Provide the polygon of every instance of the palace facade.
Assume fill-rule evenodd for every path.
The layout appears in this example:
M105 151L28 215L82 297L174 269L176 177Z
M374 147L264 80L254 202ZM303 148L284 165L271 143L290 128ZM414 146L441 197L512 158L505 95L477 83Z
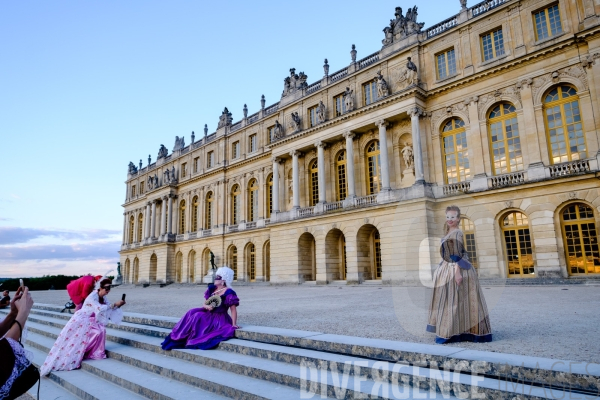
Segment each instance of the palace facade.
M125 283L199 283L208 278L211 251L218 266L226 264L235 269L237 281L268 281L279 284L381 281L387 283L419 282L440 261L438 246L448 205L459 205L463 215L462 225L471 259L482 278L599 277L600 178L600 0L488 0L468 8L465 1L456 2L457 14L425 30L415 8L404 13L399 7L383 34L381 49L358 61L353 45L348 66L331 74L325 61L323 77L310 85L306 75L291 68L280 102L261 109L235 123L225 108L216 131L187 144L179 137L171 154L162 146L157 161L144 167L129 166L120 257Z

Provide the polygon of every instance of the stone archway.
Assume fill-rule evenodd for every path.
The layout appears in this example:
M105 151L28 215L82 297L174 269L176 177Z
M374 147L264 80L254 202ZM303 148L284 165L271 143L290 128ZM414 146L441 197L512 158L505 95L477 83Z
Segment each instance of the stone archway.
M157 279L157 272L158 262L156 254L152 254L151 258L150 259L149 278L149 282L152 283L156 283ZM139 278L139 262L138 264L138 271L136 274L136 278ZM134 267L135 269L135 264Z
M382 274L381 252L380 241L380 236L379 232L375 226L368 224L363 226L358 230L357 237L357 255L358 273L360 281L367 280L382 280Z
M327 282L338 280L345 280L347 271L346 264L345 237L342 231L338 229L331 229L328 233L325 239L325 252L326 278Z
M189 283L195 283L196 279L196 253L193 249L189 252L188 259L188 279Z
M316 244L314 236L306 231L300 237L298 243L298 274L300 282L309 281L316 281Z
M270 261L270 240L267 240L263 247L263 272L264 280L266 281L270 281L270 268L271 270Z

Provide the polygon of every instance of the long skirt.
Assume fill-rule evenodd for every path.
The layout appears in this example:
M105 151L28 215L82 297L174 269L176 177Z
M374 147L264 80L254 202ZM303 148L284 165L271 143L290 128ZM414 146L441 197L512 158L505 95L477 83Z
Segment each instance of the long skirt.
M432 299L429 312L427 331L436 334L436 343L440 344L465 341L478 342L492 342L492 334L489 316L484 296L479 283L477 273L474 267L460 270L463 278L461 284L457 286L454 276L454 264L450 264L444 261L437 269L434 274L434 285Z
M206 350L214 348L221 342L234 337L235 333L235 328L233 328L231 317L227 314L227 309L223 312L210 312L203 308L196 308L188 311L175 326L170 334L165 339L162 343L162 350L180 349L184 348L189 349L199 349Z

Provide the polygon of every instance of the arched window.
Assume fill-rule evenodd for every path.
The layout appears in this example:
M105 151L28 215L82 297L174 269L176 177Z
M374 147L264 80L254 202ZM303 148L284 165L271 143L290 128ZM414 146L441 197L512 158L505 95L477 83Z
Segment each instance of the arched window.
M273 176L271 173L267 179L268 202L267 209L267 218L270 218L273 208Z
M593 209L587 205L582 203L575 203L567 206L561 214L561 221L563 237L565 249L568 273L571 275L590 274L600 273L600 253Z
M584 135L578 97L574 87L567 85L561 85L550 90L544 99L544 110L546 125L546 130L551 160L554 164L578 160L586 158L586 143Z
M126 258L124 270L125 271L124 278L125 283L135 283L130 275L131 271L130 270L130 260Z
M193 250L189 252L188 259L188 268L189 282L194 284L195 280L195 275L196 269L195 264L196 252Z
M468 157L468 150L465 126L463 120L459 118L452 118L443 125L442 130L443 153L444 161L444 166L446 178L446 183L450 184L464 181L470 179L470 169Z
M179 206L179 234L184 234L185 232L185 213L186 205L185 200L181 200Z
M133 271L134 269L133 276L133 283L137 284L139 281L139 260L137 257L134 259L133 266ZM150 271L150 278L152 282L152 271L153 261L156 261L156 257L153 253L153 258L151 258Z
M205 228L203 229L211 229L213 224L212 222L213 208L213 192L209 192L206 196L205 205Z
M336 159L337 188L336 193L337 197L337 201L345 200L347 196L346 168L346 151L340 151L337 156Z
M238 276L238 260L237 247L233 245L230 249L230 267L233 271L234 273L233 280L237 282Z
M234 225L239 224L240 220L240 210L241 193L240 186L236 184L233 187L231 193L231 224Z
M256 258L255 245L251 243L248 247L248 255L249 279L253 282L256 278Z
M183 266L183 256L181 252L178 252L176 256L175 280L175 282L180 283L184 280L182 278Z
M467 252L469 260L474 267L478 269L478 264L476 247L475 236L475 226L472 221L466 218L461 218L461 229L464 235L465 245Z
M533 276L535 272L534 267L533 255L529 225L527 216L522 213L513 211L504 216L501 222L501 227L504 239L505 254L508 267L508 277L520 277Z
M310 164L309 170L310 178L309 183L310 181L310 206L313 206L317 204L319 200L318 174L319 173L318 168L318 160L314 159Z
M380 145L378 140L376 140L367 145L366 156L367 165L368 181L368 193L369 195L378 193L381 189L381 173L380 150Z
M247 220L250 222L256 221L258 218L258 191L259 187L256 178L249 182L248 192L249 190L248 203L248 216Z
M128 244L132 244L134 241L135 223L135 217L133 216L130 217L129 225L129 229Z
M143 240L143 215L141 212L138 216L138 224L137 241L140 242Z
M192 226L191 227L191 231L194 232L198 231L198 209L199 205L198 200L198 196L194 196L192 200L192 206L191 213L192 211L191 222Z
M509 173L523 170L523 160L517 120L517 116L515 106L509 103L502 103L495 106L490 112L488 116L488 128L490 139L491 152L494 171L494 175Z

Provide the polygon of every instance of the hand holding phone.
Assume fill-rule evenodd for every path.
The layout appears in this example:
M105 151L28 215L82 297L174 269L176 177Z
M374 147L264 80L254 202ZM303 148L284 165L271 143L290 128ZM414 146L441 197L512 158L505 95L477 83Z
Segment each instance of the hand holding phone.
M19 279L20 287L22 288L24 287L24 283L22 278Z
M125 292L122 296L122 301L125 301L126 296Z

